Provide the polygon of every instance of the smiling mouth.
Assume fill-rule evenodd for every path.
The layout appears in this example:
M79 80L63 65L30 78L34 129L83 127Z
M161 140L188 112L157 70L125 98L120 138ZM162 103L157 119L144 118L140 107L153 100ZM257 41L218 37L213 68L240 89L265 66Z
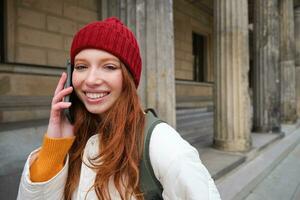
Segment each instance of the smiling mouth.
M94 93L84 92L84 93L88 98L93 99L100 99L110 94L109 92Z

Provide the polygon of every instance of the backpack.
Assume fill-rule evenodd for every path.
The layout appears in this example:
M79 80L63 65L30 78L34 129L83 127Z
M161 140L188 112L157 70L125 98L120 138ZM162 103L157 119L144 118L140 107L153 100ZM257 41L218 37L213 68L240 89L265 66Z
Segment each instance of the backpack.
M144 139L144 148L142 158L140 165L140 187L144 195L145 200L162 200L162 194L163 188L162 186L155 176L150 160L149 148L150 140L153 130L158 123L164 122L158 118L154 110L152 109L146 109L145 112L146 113L145 118Z

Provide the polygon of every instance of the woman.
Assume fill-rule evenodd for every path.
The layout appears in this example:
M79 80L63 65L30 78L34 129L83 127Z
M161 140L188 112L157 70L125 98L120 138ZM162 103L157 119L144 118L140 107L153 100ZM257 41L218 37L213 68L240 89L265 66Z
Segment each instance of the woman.
M52 103L48 129L41 148L36 150L31 153L25 165L19 189L18 199L70 199L74 200L85 199L145 199L140 187L140 172L139 165L143 151L145 115L141 107L137 93L141 72L141 58L138 45L133 33L116 18L112 17L105 20L91 23L79 30L73 39L70 55L73 68L72 81L74 87L64 88L67 74L63 73L56 88ZM182 139L176 131L166 123L159 123L153 130L149 146L151 164L155 175L163 187L162 198L171 200L182 199L220 199L217 189L206 168L202 165L197 152L192 146ZM72 125L62 113L63 109L73 108L75 121ZM64 102L64 96L72 94L74 98L72 103Z

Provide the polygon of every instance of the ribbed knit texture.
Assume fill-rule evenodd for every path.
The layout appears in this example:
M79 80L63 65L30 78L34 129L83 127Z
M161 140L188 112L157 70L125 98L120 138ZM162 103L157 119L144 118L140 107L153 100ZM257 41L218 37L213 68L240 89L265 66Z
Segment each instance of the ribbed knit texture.
M81 50L89 48L93 48L103 50L112 54L120 59L125 65L133 76L137 88L138 87L142 68L142 64L139 47L136 39L134 35L117 17L112 17L102 21L93 22L85 26L77 32L73 39L70 55L71 60L71 64L74 64L74 58Z
M36 182L41 182L50 180L53 177L63 168L64 164L64 160L67 154L75 139L75 137L65 138L50 138L45 135L44 138L42 146L37 159L34 161L30 168L30 177L31 181Z

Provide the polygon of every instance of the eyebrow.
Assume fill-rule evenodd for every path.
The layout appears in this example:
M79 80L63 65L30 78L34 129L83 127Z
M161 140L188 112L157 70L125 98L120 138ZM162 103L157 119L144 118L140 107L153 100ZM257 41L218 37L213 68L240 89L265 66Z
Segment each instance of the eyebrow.
M109 58L105 58L101 59L100 58L101 62L105 62L110 61L120 62L121 61L116 58L111 57ZM79 61L86 61L86 59L82 58L78 58L74 60L74 62Z

